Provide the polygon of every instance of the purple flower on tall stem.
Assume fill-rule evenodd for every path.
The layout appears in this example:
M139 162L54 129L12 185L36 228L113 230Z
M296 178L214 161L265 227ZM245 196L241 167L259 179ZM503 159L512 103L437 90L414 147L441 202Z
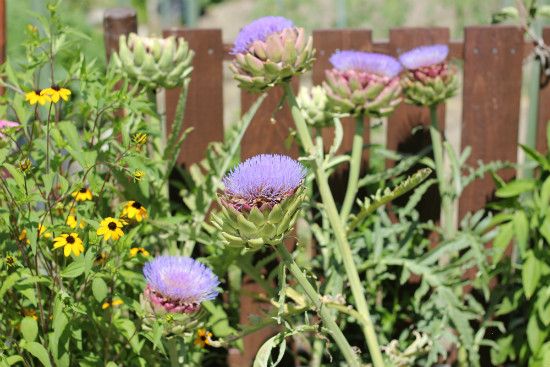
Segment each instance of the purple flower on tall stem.
M178 256L160 256L145 264L143 272L147 282L146 288L144 293L146 298L155 306L171 313L193 313L199 310L202 302L213 299L219 294L216 289L219 284L218 277L214 274L210 268L191 258Z
M275 33L279 33L286 29L290 29L294 27L293 21L280 16L267 16L255 20L242 28L235 40L231 53L234 55L247 52L252 44L256 41L265 41L271 35Z
M0 120L0 138L5 138L5 136L1 131L7 128L18 127L21 125L17 122L15 122L4 120Z
M253 206L261 210L271 208L296 192L303 182L306 174L306 170L302 164L288 156L275 154L261 154L253 157L243 162L236 167L228 174L224 177L223 182L225 186L224 195L224 200L239 211L249 212Z
M449 51L448 46L443 44L420 46L404 53L399 56L399 60L403 66L409 70L413 70L431 66L443 63L447 58Z
M289 81L292 76L306 71L311 68L314 53L311 37L306 37L303 28L295 27L292 21L283 17L269 16L258 19L243 27L236 39L231 52L235 57L230 67L239 86L250 91L262 91L275 85Z
M403 79L404 92L407 98L407 102L418 105L425 106L435 105L452 96L455 92L457 88L457 84L454 70L450 68L446 60L449 53L449 46L442 44L436 44L417 47L400 55L399 60L404 67L408 70Z
M352 50L347 50L334 53L329 60L334 67L326 72L326 80L323 84L327 92L327 96L335 113L349 113L355 115L364 114L376 117L386 116L391 113L400 101L400 96L401 89L399 81L399 74L402 70L401 64L394 58L388 55Z

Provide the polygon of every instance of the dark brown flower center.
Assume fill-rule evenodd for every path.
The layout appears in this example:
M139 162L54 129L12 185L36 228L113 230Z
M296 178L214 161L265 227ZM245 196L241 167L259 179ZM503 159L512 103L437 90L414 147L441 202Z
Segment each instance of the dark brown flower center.
M142 204L136 201L134 201L131 206L136 209L138 209L142 208Z
M66 238L66 242L70 244L76 243L75 242L75 238L73 236L69 235Z
M7 264L9 265L13 265L15 263L15 259L11 256L7 256L6 259Z
M52 89L55 91L59 91L61 88L57 85L52 85L51 88Z
M42 90L38 89L34 91L36 95L40 95L41 91Z
M86 193L88 191L87 188L82 188L78 191L81 193Z
M108 224L108 228L112 231L113 231L117 228L117 224L115 222L111 222Z
M139 248L137 251L137 253L143 253L143 249Z

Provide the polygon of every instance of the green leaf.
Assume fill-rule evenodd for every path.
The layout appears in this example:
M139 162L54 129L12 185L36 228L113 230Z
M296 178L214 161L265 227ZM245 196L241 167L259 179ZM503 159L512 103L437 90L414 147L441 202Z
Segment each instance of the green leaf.
M74 262L70 264L64 269L60 272L60 275L65 278L74 278L79 276L84 272L85 268L84 258L83 256L79 256Z
M527 338L528 344L533 354L537 353L544 341L548 333L548 328L544 327L544 325L538 320L537 313L535 312L530 315L529 320L527 326Z
M513 237L514 233L514 228L513 222L509 222L504 224L499 227L499 231L493 242L494 254L493 259L493 263L498 263L502 257L506 249L510 243Z
M35 357L41 362L43 366L50 367L51 367L51 365L48 353L44 346L38 343L33 341L34 342L28 342L23 344L22 347L24 349Z
M270 338L261 346L256 355L253 365L253 367L267 367L269 366L274 367L279 363L286 348L286 343L283 335L279 334ZM282 354L280 350L280 352L277 360L270 363L272 350L281 343Z
M21 326L20 326L23 337L26 341L30 342L35 341L38 335L38 327L37 323L35 319L31 317L24 317L21 322Z
M520 145L522 149L528 156L539 164L542 168L547 169L549 165L549 163L545 156L540 153L534 149L528 146L521 144Z
M500 198L508 198L513 197L519 195L524 192L530 191L534 189L537 182L531 179L518 179L511 182L500 188L496 191L495 195Z
M529 237L529 225L527 216L524 211L519 211L515 212L513 219L513 223L516 241L521 254L519 255L523 256L527 248Z
M20 171L14 166L8 163L4 163L3 165L9 172L15 181L18 187L19 186L23 191L25 187L25 181L24 177Z
M98 302L102 302L107 296L108 292L108 287L106 283L102 278L97 277L93 279L92 286L92 290L94 297Z
M526 254L526 258L522 268L522 282L525 295L527 299L530 299L538 285L541 275L541 266L540 262L532 250L528 250Z

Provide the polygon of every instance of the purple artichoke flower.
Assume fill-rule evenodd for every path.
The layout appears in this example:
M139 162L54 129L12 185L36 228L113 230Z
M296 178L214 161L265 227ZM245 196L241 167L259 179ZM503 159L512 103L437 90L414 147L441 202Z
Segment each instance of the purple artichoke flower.
M398 75L402 71L402 67L396 59L388 55L350 50L335 52L330 59L333 68L326 71L326 79L323 85L327 93L328 101L335 113L349 113L353 115L364 114L376 117L386 116L391 113L399 103L401 89Z
M274 245L280 242L290 230L296 220L301 203L305 197L303 185L307 171L301 163L287 156L279 155L264 154L255 156L241 163L223 178L225 189L219 195L222 211L218 214L212 214L212 222L220 231L221 237L225 244L237 247L245 246L251 249L257 249L266 244Z
M231 52L235 57L230 67L234 74L234 78L239 82L239 86L250 91L262 91L272 86L286 82L294 75L305 72L311 68L314 53L311 37L306 38L303 28L295 27L291 21L283 17L268 16L256 20L242 28L235 41L234 46Z
M219 293L216 289L219 284L218 277L214 274L210 268L191 258L178 256L160 256L145 264L143 271L147 284L144 292L145 298L151 302L155 310L163 310L172 313L184 313L188 314L197 312L200 308L201 302L214 299Z
M438 44L418 47L404 53L399 58L400 62L407 70L402 82L407 102L413 104L424 106L428 106L435 105L454 95L457 89L456 72L448 66L446 60L449 53L448 45Z

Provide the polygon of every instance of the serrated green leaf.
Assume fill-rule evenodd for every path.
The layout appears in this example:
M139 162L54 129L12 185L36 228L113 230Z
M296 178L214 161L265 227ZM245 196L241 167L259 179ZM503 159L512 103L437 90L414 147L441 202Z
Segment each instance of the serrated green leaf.
M74 278L79 276L84 273L85 267L84 256L79 256L75 261L70 264L60 272L61 277L68 278Z

